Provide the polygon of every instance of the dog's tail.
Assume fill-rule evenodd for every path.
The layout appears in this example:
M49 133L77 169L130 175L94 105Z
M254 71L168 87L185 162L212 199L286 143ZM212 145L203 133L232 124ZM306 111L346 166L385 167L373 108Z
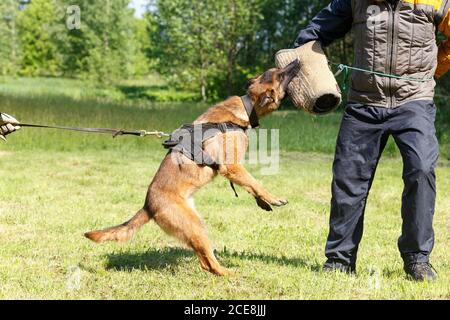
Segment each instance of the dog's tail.
M126 242L130 240L137 231L146 223L151 219L149 212L144 208L136 212L135 216L128 221L120 225L102 230L96 231L91 231L84 234L87 238L97 243L102 243L108 241Z

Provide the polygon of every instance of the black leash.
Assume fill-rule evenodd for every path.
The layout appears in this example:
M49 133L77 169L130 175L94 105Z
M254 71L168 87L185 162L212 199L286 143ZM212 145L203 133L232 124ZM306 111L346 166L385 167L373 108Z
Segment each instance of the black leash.
M72 127L52 125L43 125L20 123L19 125L22 127L40 128L64 130L73 131L90 133L111 134L114 138L120 135L131 135L135 136L144 137L148 135L152 135L156 136L160 138L166 136L170 135L160 131L145 131L147 130L130 131L118 129L100 128L94 128Z

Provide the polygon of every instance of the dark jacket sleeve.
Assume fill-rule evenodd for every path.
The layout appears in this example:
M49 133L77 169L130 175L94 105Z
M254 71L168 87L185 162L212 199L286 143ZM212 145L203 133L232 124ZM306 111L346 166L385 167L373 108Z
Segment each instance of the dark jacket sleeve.
M351 30L353 21L351 0L334 0L315 17L313 19L306 28L302 30L294 44L294 47L298 47L310 41L317 40L321 42L324 47L332 43L333 41L343 37Z

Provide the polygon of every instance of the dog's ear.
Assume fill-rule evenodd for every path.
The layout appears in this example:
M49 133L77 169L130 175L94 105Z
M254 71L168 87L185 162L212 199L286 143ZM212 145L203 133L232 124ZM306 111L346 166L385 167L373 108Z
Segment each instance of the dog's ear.
M249 87L255 83L256 83L256 82L258 79L258 77L255 77L249 80L248 81L246 85L246 89L245 87L246 90L250 88Z

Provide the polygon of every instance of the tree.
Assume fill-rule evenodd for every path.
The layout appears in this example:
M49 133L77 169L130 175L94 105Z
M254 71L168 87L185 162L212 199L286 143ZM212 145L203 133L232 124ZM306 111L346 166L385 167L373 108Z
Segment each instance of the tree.
M78 0L77 3L81 10L81 29L66 30L59 40L64 59L64 73L69 76L79 76L106 83L110 83L118 79L125 78L134 74L133 57L138 50L135 37L135 19L133 15L133 10L128 7L130 0L101 0L97 1L85 0ZM61 6L66 7L72 4L72 0L61 0Z
M206 99L206 92L208 75L212 72L211 63L217 50L212 45L212 40L211 29L205 28L206 22L204 18L211 18L205 14L207 3L201 2L190 3L190 1L184 0L170 0L168 1L153 1L153 5L157 8L154 12L150 12L147 16L149 27L154 31L149 34L153 46L149 48L148 53L150 58L156 61L157 70L162 74L169 78L169 82L187 89L196 90L200 87L201 96ZM209 24L211 19L207 19Z
M151 46L150 38L147 33L149 28L147 19L140 18L136 18L134 21L133 31L135 47L134 54L130 58L130 63L132 67L132 74L136 76L141 76L148 75L151 71L153 64L151 60L146 56L146 52L148 51Z
M159 61L156 65L158 71L169 77L171 82L188 89L197 90L205 101L207 97L221 96L232 91L238 56L248 39L254 37L255 31L253 27L261 17L258 8L258 1L253 0L249 1L237 0L223 1L219 0L201 1L179 0L168 0L160 1L156 0L151 3L154 9L147 17L149 25L154 27L154 32L150 34L153 46L149 52L150 57Z
M52 27L56 24L57 20L56 11L56 4L55 0L34 0L25 6L18 15L17 20L17 27L21 45L22 55L20 73L27 76L46 75L58 75L60 64L60 59L58 56L58 50L53 40L54 35Z
M17 0L3 0L0 4L0 75L15 75L18 71L20 60L20 50L17 26L17 18L21 1Z
M227 84L226 89L227 95L232 95L236 88L236 84L242 81L242 76L248 78L248 73L243 68L239 68L241 65L238 60L240 54L248 45L257 41L257 30L262 20L263 16L261 12L261 5L262 1L254 1L230 0L222 2L221 10L218 21L220 22L219 27L221 31L219 41L219 47L225 56L226 64L224 71L226 75L225 79ZM221 20L220 17L225 17ZM250 65L244 65L247 67Z

